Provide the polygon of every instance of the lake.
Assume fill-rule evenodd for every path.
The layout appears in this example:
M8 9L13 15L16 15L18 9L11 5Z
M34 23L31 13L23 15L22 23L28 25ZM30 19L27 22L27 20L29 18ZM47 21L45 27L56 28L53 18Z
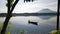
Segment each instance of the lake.
M17 16L15 17L11 17L10 21L12 25L12 30L7 29L7 31L10 31L11 33L12 34L20 34L21 31L24 31L25 34L51 34L49 33L53 30L56 30L56 28L57 16ZM28 22L29 20L35 22L39 23L37 24L39 25L29 24ZM0 17L0 23L3 23L5 19L5 17ZM60 19L60 18L59 17L59 19Z

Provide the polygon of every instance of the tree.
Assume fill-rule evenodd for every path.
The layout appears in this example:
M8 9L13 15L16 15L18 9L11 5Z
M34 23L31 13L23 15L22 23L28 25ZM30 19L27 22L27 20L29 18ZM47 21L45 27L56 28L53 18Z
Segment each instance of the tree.
M8 3L6 4L7 7L9 9L7 10L7 15L2 27L3 26L0 34L5 34L8 23L11 17L12 17L12 13L16 5L18 3L19 0L17 0L14 2L14 0L7 0ZM30 2L31 0L23 0L26 1L26 2L29 1ZM13 2L14 2L14 3Z
M56 25L57 34L58 34L59 26L59 11L60 7L59 9L60 5L60 1L58 0L58 4L57 11L57 27Z
M19 0L17 0L13 3L15 4L10 4L12 3L11 0L7 0L8 4L7 5L8 9L6 18L3 24L2 31L1 29L1 34L5 34L6 29L9 21L12 15L12 12L14 9ZM13 6L10 6L11 5Z

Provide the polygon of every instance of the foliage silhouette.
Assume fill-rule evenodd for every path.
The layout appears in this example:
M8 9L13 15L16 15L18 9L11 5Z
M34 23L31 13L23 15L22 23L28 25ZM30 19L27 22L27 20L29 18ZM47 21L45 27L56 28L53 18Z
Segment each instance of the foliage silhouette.
M14 0L10 0L10 9L13 5ZM5 5L8 7L8 3ZM6 1L8 2L8 0Z

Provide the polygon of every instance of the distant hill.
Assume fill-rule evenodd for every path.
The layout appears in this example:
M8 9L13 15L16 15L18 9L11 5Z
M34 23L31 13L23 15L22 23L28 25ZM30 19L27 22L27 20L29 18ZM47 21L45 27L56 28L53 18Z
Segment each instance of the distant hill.
M56 11L53 11L49 9L43 9L37 12L38 13L56 13Z
M12 16L42 16L40 15L46 16L44 15L48 16L47 15L53 16L57 15L57 12L49 9L43 9L39 11L34 13L12 13ZM0 17L6 17L7 13L0 13ZM60 13L59 14L60 16Z

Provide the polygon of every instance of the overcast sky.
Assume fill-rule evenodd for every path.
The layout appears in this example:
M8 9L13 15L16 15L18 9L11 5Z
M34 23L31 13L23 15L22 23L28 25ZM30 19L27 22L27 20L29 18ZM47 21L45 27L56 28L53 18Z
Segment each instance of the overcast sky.
M19 0L19 1L14 10L13 13L30 13L39 11L43 9L50 9L54 11L57 11L57 4L58 0L36 0L33 2L28 2L24 3L23 1L25 0ZM7 0L0 0L0 13L4 13L7 12L7 7L5 6L7 2L5 1Z

